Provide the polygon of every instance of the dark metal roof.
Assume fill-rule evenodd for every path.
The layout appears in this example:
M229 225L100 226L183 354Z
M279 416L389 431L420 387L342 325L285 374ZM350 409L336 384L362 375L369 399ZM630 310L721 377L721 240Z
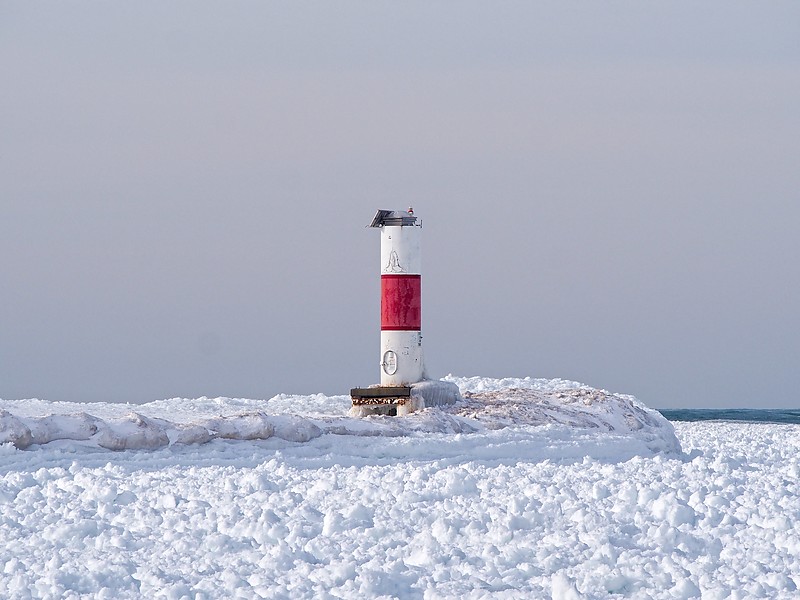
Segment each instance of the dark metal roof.
M381 227L385 225L392 226L411 226L415 224L417 217L406 211L378 210L369 227Z

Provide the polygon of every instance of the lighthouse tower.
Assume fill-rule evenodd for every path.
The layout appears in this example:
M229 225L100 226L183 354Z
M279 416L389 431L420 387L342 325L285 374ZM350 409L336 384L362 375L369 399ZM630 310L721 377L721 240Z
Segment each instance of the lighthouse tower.
M460 399L458 387L450 382L427 380L423 360L421 326L421 263L420 242L422 225L411 207L406 211L378 210L369 227L378 228L381 235L380 258L381 291L380 304L381 329L380 340L380 384L364 388L351 388L352 413L357 416L376 414L403 415L428 406L439 406L453 403Z
M423 380L423 368L421 325L421 267L420 244L421 225L413 214L413 208L406 211L393 211L379 210L369 226L381 229L380 271L381 275L381 341L380 348L381 386L406 386Z

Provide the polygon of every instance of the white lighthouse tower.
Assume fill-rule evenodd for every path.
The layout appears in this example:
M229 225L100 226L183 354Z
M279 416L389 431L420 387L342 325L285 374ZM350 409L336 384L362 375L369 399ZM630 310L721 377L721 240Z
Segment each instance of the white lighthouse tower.
M424 407L454 403L460 396L457 386L453 383L426 380L422 346L421 321L421 260L420 243L422 224L411 208L405 211L378 210L369 227L379 228L381 233L380 262L381 287L380 384L364 388L352 388L351 395L355 414L405 414Z
M420 249L421 225L413 214L413 208L406 211L378 211L370 226L380 228L381 232L380 272L381 276L381 342L380 346L381 386L405 386L422 381L424 369L422 352L421 319L421 258Z

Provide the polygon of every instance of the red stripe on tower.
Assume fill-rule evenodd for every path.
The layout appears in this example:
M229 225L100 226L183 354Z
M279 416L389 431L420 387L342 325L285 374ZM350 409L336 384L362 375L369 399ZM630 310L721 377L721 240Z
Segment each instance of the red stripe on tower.
M421 275L381 275L381 331L412 331L421 329Z

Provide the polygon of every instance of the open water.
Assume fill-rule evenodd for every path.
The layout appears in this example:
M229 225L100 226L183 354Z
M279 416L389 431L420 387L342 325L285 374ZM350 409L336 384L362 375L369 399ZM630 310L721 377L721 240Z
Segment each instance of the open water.
M800 424L800 409L658 409L660 413L670 421L727 421L770 423Z

